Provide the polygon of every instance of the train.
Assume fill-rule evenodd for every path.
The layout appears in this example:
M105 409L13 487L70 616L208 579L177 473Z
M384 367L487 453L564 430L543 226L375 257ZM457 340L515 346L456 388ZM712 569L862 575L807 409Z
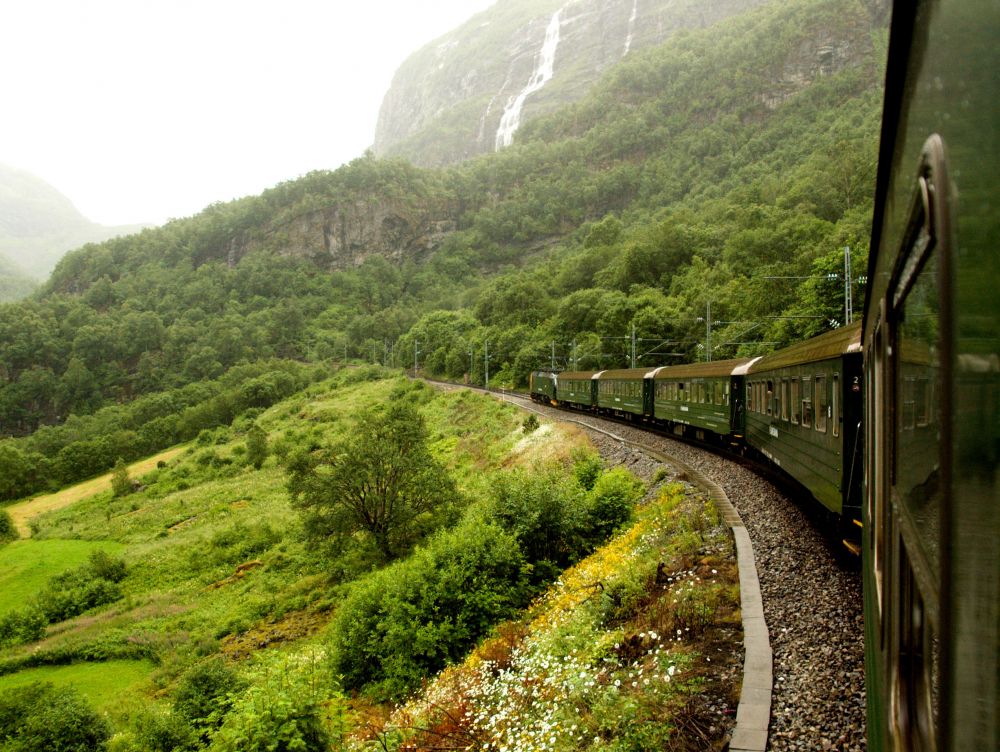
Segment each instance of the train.
M997 461L1000 456L1000 259L995 245L1000 234L1000 103L1000 6L989 0L938 0L893 4L863 327L865 480L861 499L869 750L946 751L1000 749L1000 480Z
M772 463L809 492L841 524L842 532L860 531L863 465L861 425L862 405L861 322L831 331L765 356L671 366L594 371L535 371L529 375L529 392L533 400L578 410L591 411L658 429L697 442L716 445ZM860 554L860 535L846 535L844 543Z
M858 530L864 598L868 749L872 752L955 752L1000 750L1000 351L1000 8L995 0L902 0L893 3L863 320L763 357L662 367L581 372L535 371L528 381L533 399L657 426L677 435L759 453L801 483L829 513Z

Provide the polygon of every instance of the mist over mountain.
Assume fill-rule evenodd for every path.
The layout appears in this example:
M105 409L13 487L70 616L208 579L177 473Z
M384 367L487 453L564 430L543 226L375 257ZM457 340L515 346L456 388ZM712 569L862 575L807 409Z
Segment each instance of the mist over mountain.
M68 198L48 183L28 172L0 164L0 254L19 270L21 275L40 281L45 279L65 252L91 242L99 242L115 236L137 231L142 226L107 227L92 222L82 215ZM0 265L0 280L8 272Z

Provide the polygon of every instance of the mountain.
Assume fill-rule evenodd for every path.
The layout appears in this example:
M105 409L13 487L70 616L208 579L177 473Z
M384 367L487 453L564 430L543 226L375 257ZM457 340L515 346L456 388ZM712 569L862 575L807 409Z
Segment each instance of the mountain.
M685 30L703 29L765 3L769 0L506 0L501 1L410 56L398 70L383 101L376 129L374 151L378 156L402 156L422 166L440 166L510 145L520 125L581 98L602 75L632 53L656 45Z
M0 303L23 299L32 293L37 287L37 282L27 275L13 262L0 253Z
M204 383L274 357L309 362L355 360L418 364L422 372L483 383L488 362L491 383L520 385L532 369L551 362L593 369L623 367L633 325L641 365L704 358L708 306L713 358L758 354L834 325L842 315L844 246L862 269L870 227L887 33L882 0L786 0L764 4L708 27L675 34L664 43L632 51L597 79L580 99L521 124L510 147L444 168L427 168L370 154L333 172L318 171L247 198L213 205L196 216L75 250L62 259L38 295L25 302L0 307L0 434L26 436L45 426L99 411L122 421L122 406L163 393L155 412L128 419L128 431L141 431L150 450L177 438L177 427L165 416ZM30 451L52 457L65 447L43 429ZM192 429L211 417L198 412L184 422ZM105 452L112 462L128 437ZM67 431L59 441L82 441L81 434ZM99 444L107 426L101 422L92 439Z
M66 251L91 242L99 242L115 236L137 231L139 226L109 227L96 224L85 218L66 196L46 182L28 172L0 164L0 254L21 269L24 275L40 280L46 278Z

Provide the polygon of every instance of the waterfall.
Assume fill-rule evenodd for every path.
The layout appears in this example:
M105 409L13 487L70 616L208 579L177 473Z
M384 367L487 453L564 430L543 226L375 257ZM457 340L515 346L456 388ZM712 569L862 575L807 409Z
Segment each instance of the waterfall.
M637 18L637 12L638 0L633 0L633 6L628 23L628 30L623 53L622 54L623 57L627 55L634 37L634 31Z
M510 98L504 110L495 139L495 150L511 145L515 131L519 128L522 108L527 97L542 88L553 75L555 55L560 39L561 14L564 8L559 8L551 18L547 27L542 47L536 58L535 68L525 88L515 97Z

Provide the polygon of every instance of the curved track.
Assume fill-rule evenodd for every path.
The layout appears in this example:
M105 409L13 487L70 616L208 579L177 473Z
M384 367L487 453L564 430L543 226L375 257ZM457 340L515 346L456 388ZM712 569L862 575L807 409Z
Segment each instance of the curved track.
M745 675L744 688L754 689L770 666L773 678L766 749L781 752L788 750L836 750L856 752L866 749L863 626L861 585L857 562L845 558L810 518L811 514L779 492L773 484L744 465L691 445L631 426L575 411L565 411L537 404L519 394L492 392L496 396L554 420L572 421L602 435L611 434L660 460L688 470L692 479L701 479L720 488L745 522L745 530L755 554L765 630L769 635L773 662L768 667L765 653L756 652L752 674ZM733 742L757 744L758 736L734 737ZM752 605L744 595L744 609ZM745 745L742 749L764 749Z

